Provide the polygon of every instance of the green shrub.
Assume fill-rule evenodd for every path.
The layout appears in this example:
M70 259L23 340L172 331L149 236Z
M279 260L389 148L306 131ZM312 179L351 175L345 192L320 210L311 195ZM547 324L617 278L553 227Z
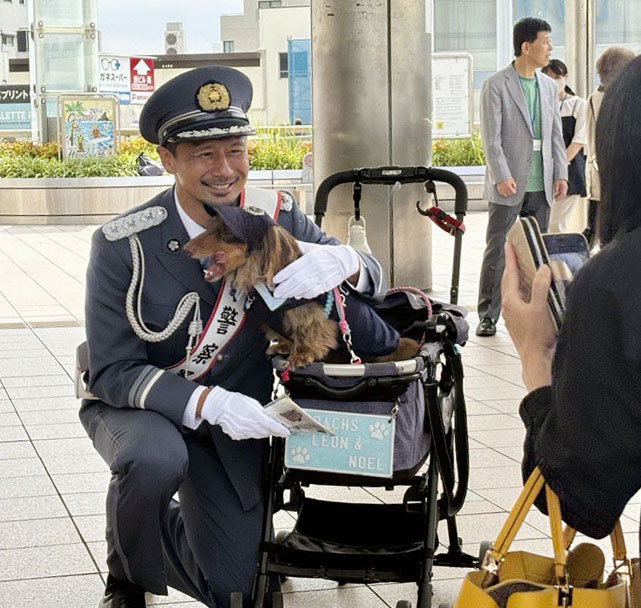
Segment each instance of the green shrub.
M0 178L25 178L64 177L68 178L79 177L102 177L133 176L137 175L135 164L135 158L131 155L120 155L116 157L101 159L69 159L61 161L56 158L46 158L0 154Z
M71 177L102 177L137 176L136 157L142 152L155 160L159 159L155 145L149 143L139 136L121 138L118 156L102 159L76 159L58 160L58 145L54 143L36 145L30 142L0 142L0 178ZM256 137L249 140L250 169L255 170L301 169L303 156L311 150L311 128L258 128ZM484 158L479 135L475 134L471 139L451 140L433 140L432 145L432 162L434 166L484 165Z
M122 137L119 142L119 153L123 153L130 154L136 157L141 153L143 153L156 161L160 159L156 150L157 146L148 142L141 136L129 136L127 137Z
M457 139L447 140L437 139L432 141L432 162L433 166L443 167L452 166L468 166L485 165L485 160L479 134L475 133L470 139Z

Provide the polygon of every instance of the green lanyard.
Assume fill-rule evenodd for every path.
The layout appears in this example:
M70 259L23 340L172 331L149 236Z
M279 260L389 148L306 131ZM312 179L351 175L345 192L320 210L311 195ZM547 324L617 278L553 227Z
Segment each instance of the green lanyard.
M539 93L538 82L535 76L535 95L534 100L533 111L530 115L530 118L532 130L532 133L534 136L539 97ZM524 86L520 77L518 78L527 106L527 98ZM529 107L528 110L529 113Z

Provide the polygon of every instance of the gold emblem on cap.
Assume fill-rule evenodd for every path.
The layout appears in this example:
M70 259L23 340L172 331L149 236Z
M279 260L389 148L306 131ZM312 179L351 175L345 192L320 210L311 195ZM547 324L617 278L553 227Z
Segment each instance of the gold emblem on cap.
M265 215L265 211L261 208L254 206L249 205L251 206L246 206L242 208L246 211L246 212L256 216L260 216Z
M197 93L197 102L200 108L205 111L210 111L225 110L229 108L230 104L230 95L228 90L222 83L212 82L201 86Z

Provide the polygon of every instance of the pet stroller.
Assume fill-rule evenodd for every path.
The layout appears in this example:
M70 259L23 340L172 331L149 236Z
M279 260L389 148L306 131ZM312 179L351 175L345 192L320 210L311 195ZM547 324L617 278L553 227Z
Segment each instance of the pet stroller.
M254 608L263 608L270 576L322 578L344 583L417 582L419 608L432 606L432 566L475 567L479 559L463 553L455 518L465 499L470 468L460 347L468 339L464 310L456 305L464 218L468 195L463 180L449 171L419 167L384 167L346 171L331 175L320 185L315 202L316 223L320 226L330 191L340 183L354 183L355 220L360 221L361 184L424 183L427 191L435 194L434 181L450 183L456 191L455 218L445 214L437 204L426 211L416 207L455 237L454 260L449 304L432 302L417 290L392 290L376 311L403 335L421 340L421 351L412 359L399 362L352 364L315 363L291 372L283 359L274 359L274 369L289 395L317 419L332 427L336 435L296 434L285 440L274 438L269 452L263 532L253 602ZM350 504L306 497L305 488L312 484L406 489L399 504ZM282 509L298 514L293 531L274 535L273 515ZM448 548L438 555L437 525L441 519L447 522ZM232 595L231 608L241 608L244 599L237 592ZM272 606L282 608L282 594L272 593ZM399 601L396 608L411 608L411 601ZM332 462L332 452L343 452L340 461ZM323 445L331 447L329 456L323 456Z

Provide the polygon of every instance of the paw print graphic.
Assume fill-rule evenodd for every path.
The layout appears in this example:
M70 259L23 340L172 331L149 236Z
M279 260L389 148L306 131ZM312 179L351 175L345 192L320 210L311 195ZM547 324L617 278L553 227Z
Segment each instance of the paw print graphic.
M382 440L386 437L389 433L386 422L375 422L368 426L368 430L371 437L375 439Z
M310 456L308 452L307 448L299 446L290 450L290 455L292 456L292 460L296 463L300 464L304 464L310 460Z

